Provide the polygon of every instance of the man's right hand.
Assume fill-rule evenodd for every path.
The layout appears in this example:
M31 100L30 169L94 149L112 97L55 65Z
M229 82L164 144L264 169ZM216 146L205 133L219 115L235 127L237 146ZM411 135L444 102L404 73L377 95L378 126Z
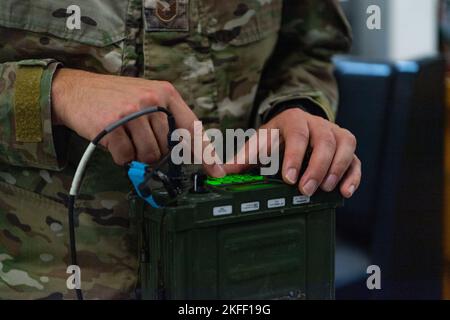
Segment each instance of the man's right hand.
M193 133L193 125L197 118L193 112L184 101L173 85L168 82L146 80L137 78L103 75L77 70L64 68L57 71L53 80L52 91L53 124L58 125L63 125L71 129L81 136L89 140L94 139L105 127L130 114L150 106L158 106L166 108L174 115L177 127L188 129ZM147 163L153 163L157 161L168 152L167 138L168 130L167 116L163 113L156 113L134 120L123 127L117 129L103 139L100 143L108 149L117 165L122 165L133 160L137 160ZM219 177L224 175L224 171L221 165L204 165L205 169L209 175Z

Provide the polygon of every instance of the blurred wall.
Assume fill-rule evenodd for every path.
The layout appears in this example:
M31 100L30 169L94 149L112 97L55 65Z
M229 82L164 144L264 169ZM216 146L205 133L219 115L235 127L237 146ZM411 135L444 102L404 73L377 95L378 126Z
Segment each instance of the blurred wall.
M438 18L439 0L347 0L341 1L345 9L353 27L354 37L354 43L353 54L361 57L373 59L407 60L437 54L438 52ZM380 7L381 11L381 30L369 30L367 26L367 20L369 16L367 13L367 8L372 5L376 5Z

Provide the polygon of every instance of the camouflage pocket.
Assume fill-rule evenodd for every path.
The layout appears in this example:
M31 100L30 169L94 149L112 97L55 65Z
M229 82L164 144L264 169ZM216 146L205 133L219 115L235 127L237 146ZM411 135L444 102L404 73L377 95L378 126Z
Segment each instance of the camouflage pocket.
M226 1L218 0L199 0L202 24L205 28L206 32L213 41L217 43L241 46L262 40L279 31L281 26L282 8L282 0L269 0L265 1L255 0L244 1L240 0L230 0Z
M61 0L55 1L51 0L31 1L0 0L0 57L3 61L29 59L54 58L68 67L110 74L120 74L124 63L124 45L126 34L126 25L128 1L104 0L93 1L89 0ZM73 2L77 4L69 9ZM78 8L76 13L73 8ZM75 22L79 25L70 24Z
M2 0L0 3L0 26L40 33L49 34L67 40L79 42L87 45L101 47L107 46L122 40L125 38L126 30L126 16L129 1L105 0L92 1L90 0L80 0L76 1L68 0L60 0L56 1L50 0L30 1ZM80 20L79 28L75 23L74 27L70 27L70 21Z

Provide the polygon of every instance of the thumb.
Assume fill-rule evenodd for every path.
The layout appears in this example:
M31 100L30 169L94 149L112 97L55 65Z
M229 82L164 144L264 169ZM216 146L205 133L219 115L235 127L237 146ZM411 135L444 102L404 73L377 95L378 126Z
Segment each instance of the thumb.
M279 132L276 128L276 135L273 130L274 128L267 126L263 126L257 131L237 153L234 158L227 162L224 166L225 172L228 174L240 173L248 170L259 164L269 164L265 162L267 156L273 152L278 152L279 144Z
M219 157L213 144L203 128L202 122L195 118L192 122L188 130L190 139L190 141L182 140L181 142L185 150L189 150L188 152L192 155L194 164L201 164L206 174L212 177L217 178L223 177L226 173L224 169L222 159Z
M175 96L174 103L169 107L174 115L177 127L186 129L189 133L191 142L183 140L179 143L183 143L185 148L187 148L191 153L194 159L194 163L201 163L206 174L216 178L223 177L226 173L221 162L222 161L215 156L216 161L208 161L206 162L203 156L203 150L210 150L210 153L215 154L214 148L211 142L204 133L204 131L202 123L195 114L179 96ZM196 143L196 141L201 141L201 143Z

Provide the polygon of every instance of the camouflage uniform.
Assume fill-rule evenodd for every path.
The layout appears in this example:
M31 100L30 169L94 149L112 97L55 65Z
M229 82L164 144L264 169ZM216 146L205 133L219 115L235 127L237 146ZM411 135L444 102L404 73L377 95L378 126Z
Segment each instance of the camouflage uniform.
M336 0L165 0L83 0L33 1L1 0L0 5L0 299L74 298L74 292L66 288L66 269L69 264L66 200L74 169L87 142L65 128L51 126L51 79L57 68L63 66L101 73L171 81L188 104L202 120L221 127L248 127L251 118L267 120L270 114L288 104L295 104L333 120L337 102L337 95L330 59L333 54L346 51L350 44L349 28ZM84 292L87 299L104 298L132 298L137 276L137 261L134 224L129 216L126 195L130 188L123 169L114 165L109 154L98 150L87 171L77 209L77 240ZM68 31L66 7L74 3L82 9L81 30ZM34 120L23 126L31 116L29 112L34 112Z

